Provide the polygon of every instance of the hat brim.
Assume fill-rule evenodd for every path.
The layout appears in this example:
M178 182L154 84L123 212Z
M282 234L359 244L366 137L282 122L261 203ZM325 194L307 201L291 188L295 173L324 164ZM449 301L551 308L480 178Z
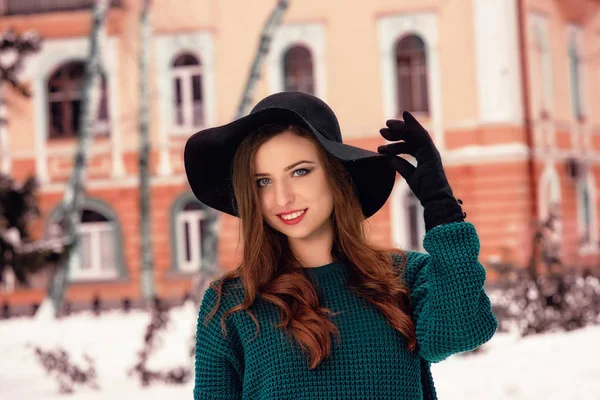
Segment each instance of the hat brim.
M270 107L253 113L224 125L199 131L192 135L186 143L184 151L184 165L189 184L194 194L200 201L208 206L231 215L238 217L236 210L237 206L231 179L233 159L238 146L249 133L266 124L298 125L305 128L316 138L329 153L341 161L352 177L354 188L366 219L376 213L386 202L394 186L396 172L389 160L391 156L378 153L327 139L316 128L297 113L286 108Z

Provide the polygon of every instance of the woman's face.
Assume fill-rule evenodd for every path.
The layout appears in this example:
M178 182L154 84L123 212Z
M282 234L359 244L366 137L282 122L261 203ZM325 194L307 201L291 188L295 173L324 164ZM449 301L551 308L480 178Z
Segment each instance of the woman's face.
M331 235L331 221L330 217L333 211L333 195L326 177L326 172L319 158L317 148L315 143L290 131L286 131L275 136L260 146L257 152L255 160L255 181L259 195L262 213L265 220L272 228L286 235L290 239L314 239L324 235ZM288 215L303 212L300 216Z

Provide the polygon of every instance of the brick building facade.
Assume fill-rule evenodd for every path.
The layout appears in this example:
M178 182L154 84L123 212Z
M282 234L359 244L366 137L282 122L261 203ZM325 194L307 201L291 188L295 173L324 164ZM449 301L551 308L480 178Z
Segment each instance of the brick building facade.
M561 211L564 255L573 263L596 266L599 254L597 181L600 158L600 112L600 65L600 1L506 0L380 0L358 2L304 0L292 3L272 44L254 100L282 90L304 90L323 98L337 113L346 143L373 150L384 142L377 130L407 108L428 128L442 154L451 185L481 237L483 264L508 257L522 262L528 257L529 223L537 217L543 217L553 205ZM226 123L232 118L242 91L263 23L276 1L154 0L152 5L151 90L151 177L152 237L157 295L164 298L183 298L197 269L215 265L223 271L236 267L241 257L237 219L205 208L190 193L183 170L182 153L186 137L204 127ZM139 298L140 252L137 152L139 17L140 0L118 0L110 8L103 40L101 104L91 152L83 226L85 239L84 262L74 274L66 299L74 304L88 304L96 296L107 302ZM31 86L33 97L26 99L6 88L8 128L0 132L0 167L19 180L33 174L39 179L42 217L35 225L36 236L46 234L69 177L76 143L77 87L87 53L91 17L89 0L65 1L1 0L0 29L37 30L45 38L41 52L29 58L20 77ZM420 249L424 229L418 203L400 177L387 204L369 220L369 231L376 242ZM31 289L5 287L0 293L0 303L28 307L46 296L43 283ZM213 263L209 263L210 249L201 242L211 231L219 233Z

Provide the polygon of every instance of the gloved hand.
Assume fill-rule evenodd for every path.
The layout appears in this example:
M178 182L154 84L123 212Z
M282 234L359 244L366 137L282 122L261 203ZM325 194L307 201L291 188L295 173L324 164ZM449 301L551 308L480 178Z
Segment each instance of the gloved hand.
M424 209L425 230L428 231L438 225L453 222L463 221L466 216L461 207L462 201L455 198L445 175L440 155L429 134L409 112L405 111L403 115L404 121L391 119L386 122L387 127L380 130L381 136L390 141L403 141L380 146L377 148L379 153L394 156L390 160L396 169L404 178ZM415 157L417 161L416 167L396 154L409 154Z

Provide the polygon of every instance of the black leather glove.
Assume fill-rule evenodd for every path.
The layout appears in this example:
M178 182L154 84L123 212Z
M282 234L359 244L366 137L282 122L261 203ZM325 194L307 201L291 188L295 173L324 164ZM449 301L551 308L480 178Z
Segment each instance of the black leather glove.
M462 201L455 198L445 175L440 155L429 134L409 112L405 111L403 115L404 121L391 119L386 122L387 127L380 130L381 136L390 141L402 141L377 147L379 153L394 156L390 160L396 169L404 178L413 192L424 208L425 229L428 231L438 225L453 222L463 221L466 216L461 207ZM415 157L417 161L416 167L396 154L409 154Z

